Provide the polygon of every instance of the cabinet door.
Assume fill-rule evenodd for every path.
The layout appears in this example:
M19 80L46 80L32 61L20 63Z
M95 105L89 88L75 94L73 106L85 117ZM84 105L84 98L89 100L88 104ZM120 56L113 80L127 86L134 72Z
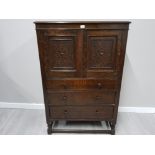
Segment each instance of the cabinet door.
M56 29L54 30L46 30L48 31L44 33L45 45L44 58L44 62L45 74L47 79L57 78L61 78L80 77L81 75L81 48L81 38L82 36L79 31L75 30L62 30Z
M86 33L86 48L85 53L87 60L85 64L87 64L85 73L87 77L95 77L110 78L116 78L119 70L119 58L121 54L121 31L117 30L88 30Z

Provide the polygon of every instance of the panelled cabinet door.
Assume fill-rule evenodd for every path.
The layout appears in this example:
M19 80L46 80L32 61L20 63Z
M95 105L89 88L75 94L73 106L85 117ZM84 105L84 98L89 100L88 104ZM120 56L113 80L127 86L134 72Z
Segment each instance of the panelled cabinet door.
M49 79L56 78L75 77L75 76L78 77L81 75L81 51L81 47L79 46L80 38L80 34L77 33L80 33L76 30L51 30L53 31L48 30L44 35L45 43L44 59L44 63L46 78Z
M121 54L121 32L118 30L109 30L111 31L105 30L99 30L101 31L93 30L88 30L86 34L86 41L87 39L85 54L87 58L86 65L87 63L86 72L86 76L89 77L95 77L108 78L112 78L117 77L117 76L119 69L119 58Z

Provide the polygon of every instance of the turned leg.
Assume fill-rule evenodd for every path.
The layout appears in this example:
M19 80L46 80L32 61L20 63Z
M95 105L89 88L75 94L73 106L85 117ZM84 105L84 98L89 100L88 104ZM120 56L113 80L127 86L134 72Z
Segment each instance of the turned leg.
M49 122L51 123L48 123L48 127L47 131L48 135L52 134L52 128L53 122Z
M110 121L111 131L111 135L115 135L115 124L111 122Z

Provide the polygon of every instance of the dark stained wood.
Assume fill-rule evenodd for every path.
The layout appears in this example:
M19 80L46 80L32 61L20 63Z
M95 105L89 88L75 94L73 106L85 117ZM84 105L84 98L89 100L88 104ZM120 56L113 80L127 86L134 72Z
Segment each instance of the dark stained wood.
M101 24L101 23L106 24L129 24L132 22L128 21L97 21L93 20L95 21L36 21L33 23L38 24L64 24L62 23L71 24L84 24L88 23Z
M63 120L82 121L105 121L111 127L111 131L98 131L98 133L108 133L115 134L115 126L117 119L119 100L125 53L129 23L128 21L80 21L66 22L62 21L58 22L49 22L39 21L35 23L36 25L40 62L43 88L47 123L48 127L48 134L55 132L61 132L53 130L52 127L53 121ZM76 132L80 133L82 132L97 133L97 131L81 131L77 130ZM63 131L68 133L73 131L67 131Z
M50 115L52 120L85 120L104 120L109 119L113 117L113 111L114 107L112 106L107 106L103 105L105 106L50 106Z
M72 89L70 90L81 89L79 90L84 89L93 89L97 90L108 89L117 89L118 86L117 85L118 82L116 80L112 80L108 79L110 80L98 79L86 79L83 78L79 79L74 79L76 80L72 79L67 79L59 80L61 79L55 80L46 80L46 88L49 89L65 90Z
M98 21L100 22L96 21L97 22L93 21L85 22L84 21L82 22L78 21L80 22L56 22L52 21L54 22L35 22L36 26L36 28L41 30L54 29L58 29L56 30L63 29L81 29L80 26L81 25L85 25L85 29L113 29L111 30L118 29L128 29L128 26L130 22L121 21L120 23L119 21L111 22L113 21L109 22L111 21L104 22Z
M107 76L112 77L116 77L120 74L116 74L119 72L119 62L121 50L121 31L119 30L99 30L101 31L95 30L88 30L86 35L87 37L86 51L87 61L87 71L86 76L89 77L103 77L105 78Z
M115 91L103 90L105 91L97 90L91 90L79 91L75 91L69 90L71 91L48 91L48 95L47 93L48 99L48 103L49 105L60 106L77 105L83 106L90 105L96 105L115 104L115 97L116 93Z
M51 31L43 32L42 40L44 43L44 58L43 56L45 74L46 78L58 78L63 77L61 78L68 77L79 77L81 74L81 61L82 61L80 57L81 49L81 45L80 41L81 35L80 37L79 31L75 30L69 31L71 30L59 30L61 31L54 30L56 31Z

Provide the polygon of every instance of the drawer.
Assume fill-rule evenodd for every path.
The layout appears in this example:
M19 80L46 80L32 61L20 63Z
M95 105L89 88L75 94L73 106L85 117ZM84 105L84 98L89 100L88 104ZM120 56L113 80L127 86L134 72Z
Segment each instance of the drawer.
M115 104L115 91L105 90L106 91L94 90L90 90L86 91L55 91L49 92L49 90L47 94L48 100L48 104L57 106L72 105L95 105L100 104L98 105L105 104Z
M74 79L72 80L46 80L46 88L49 89L55 89L62 90L73 89L71 90L76 89L76 90L79 89L99 89L97 90L106 89L117 89L117 81L115 80L111 80L95 79L80 79L76 80Z
M97 119L103 120L108 119L112 119L113 115L113 113L114 107L112 106L60 106L62 107L51 106L50 109L50 118L53 120L61 119L70 120L99 120Z

